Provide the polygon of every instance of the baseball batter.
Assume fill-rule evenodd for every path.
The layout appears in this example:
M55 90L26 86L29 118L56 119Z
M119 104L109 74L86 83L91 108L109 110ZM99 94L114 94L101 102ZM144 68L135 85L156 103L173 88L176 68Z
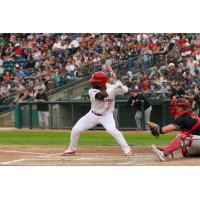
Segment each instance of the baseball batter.
M176 138L169 143L169 144L162 148L159 148L153 145L153 149L161 161L166 161L169 155L171 154L173 158L173 152L179 149L181 149L182 154L187 157L196 156L200 156L200 118L192 112L190 111L192 107L189 104L187 100L183 98L178 98L180 99L173 99L170 105L170 112L171 116L175 118L175 121L173 123L163 127L162 128L158 125L154 123L150 122L148 123L151 131L154 136L159 136L159 134L165 134L172 131L176 131L180 130L181 132Z
M91 104L91 108L89 112L78 121L72 129L70 143L69 148L65 151L63 155L75 155L77 148L77 144L79 137L80 133L87 130L92 128L99 124L101 124L115 139L121 147L123 151L125 156L133 155L131 149L124 138L122 134L116 127L115 122L113 117L113 113L115 104L115 96L124 93L128 93L128 88L122 85L121 81L116 81L116 84L111 87L106 87L106 82L107 84L108 79L107 75L103 72L97 72L92 75L91 82L93 88L89 89L89 95Z

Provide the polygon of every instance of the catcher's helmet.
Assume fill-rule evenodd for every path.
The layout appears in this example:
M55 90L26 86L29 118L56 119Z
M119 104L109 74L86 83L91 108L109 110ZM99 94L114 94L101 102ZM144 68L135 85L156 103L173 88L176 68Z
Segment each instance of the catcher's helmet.
M183 98L178 98L180 99L173 99L170 104L169 106L170 114L173 118L174 117L177 115L177 109L175 108L180 107L181 107L185 109L185 110L193 108L192 107L191 105L190 107L188 100Z
M177 100L173 102L172 106L177 106L182 107L187 109L187 108L191 109L192 107L189 103L187 99L183 98L181 98L177 99Z
M104 72L100 71L99 72L95 72L92 76L92 78L90 80L91 83L96 85L100 87L105 86L106 82L108 81L108 77L107 76Z
M189 103L187 99L181 98L177 99L173 99L170 104L169 106L172 107L179 106L180 107L187 108L191 109L192 107Z

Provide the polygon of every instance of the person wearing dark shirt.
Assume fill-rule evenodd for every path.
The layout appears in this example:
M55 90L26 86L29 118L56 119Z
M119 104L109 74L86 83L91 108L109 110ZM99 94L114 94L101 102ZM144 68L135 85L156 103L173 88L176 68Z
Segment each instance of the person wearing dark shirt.
M187 92L187 96L184 97L188 98L191 102L192 108L192 110L197 116L199 116L199 104L200 100L199 89L198 90L195 86L191 86L189 90L189 95Z
M135 119L136 123L138 129L141 129L142 110L142 101L144 104L144 108L145 124L145 128L148 129L147 121L148 122L150 121L150 117L152 108L150 104L143 96L138 94L138 90L137 89L133 89L131 93L132 95L128 101L129 105L135 107L137 111L135 115Z
M38 93L37 93L35 98L35 102L37 102L37 108L39 120L39 124L40 128L48 128L49 126L49 111L48 104L43 103L49 100L48 99L48 98L44 88L42 86L38 88Z
M132 88L132 81L131 83L129 79L126 75L126 77L124 77L124 85L128 87L128 88Z
M175 98L173 97L179 98L184 97L185 93L185 91L181 86L179 83L175 83L173 88L172 89L172 93L171 98Z
M31 99L31 97L28 91L26 89L25 91L20 93L16 101L16 103L22 103L23 102Z
M131 87L133 88L131 89L139 89L140 88L140 84L137 80L137 77L133 77L132 80L131 84L132 83Z
M192 105L193 111L198 117L199 115L199 106L200 100L200 96L199 92L200 94L199 88L197 94L195 94Z
M181 133L173 140L167 145L165 147L161 148L152 145L153 149L158 157L159 157L161 161L166 161L168 156L173 154L173 152L179 149L181 149L183 156L189 157L194 156L199 156L200 154L200 118L192 112L191 111L192 108L187 99L181 98L180 98L176 100L172 100L170 107L170 112L171 116L175 119L173 123L158 129L160 134L165 134L169 132L176 131L181 131Z

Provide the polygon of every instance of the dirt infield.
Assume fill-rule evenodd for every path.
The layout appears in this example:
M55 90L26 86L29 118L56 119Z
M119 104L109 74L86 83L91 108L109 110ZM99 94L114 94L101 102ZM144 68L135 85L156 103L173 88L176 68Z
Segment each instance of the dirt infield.
M166 162L160 162L153 152L152 152L150 147L134 147L134 157L126 157L122 155L121 150L117 147L89 147L79 148L79 151L76 156L62 156L62 153L65 147L45 146L12 146L0 145L0 165L3 166L50 166L48 165L55 166L53 165L60 166L158 166L162 165L177 166L191 166L196 165L200 166L200 158L182 158L179 152L175 154L175 158Z

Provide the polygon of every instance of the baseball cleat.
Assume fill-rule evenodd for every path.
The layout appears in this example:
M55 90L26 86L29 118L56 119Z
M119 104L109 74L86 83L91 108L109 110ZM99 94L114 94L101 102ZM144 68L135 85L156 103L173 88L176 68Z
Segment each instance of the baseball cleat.
M133 156L133 154L131 150L129 151L124 153L124 156Z
M62 155L65 156L72 156L76 154L76 152L75 151L71 152L66 150Z
M165 155L164 151L163 151L159 149L154 145L152 145L152 149L156 154L160 160L164 162L165 161L167 160L167 156Z

